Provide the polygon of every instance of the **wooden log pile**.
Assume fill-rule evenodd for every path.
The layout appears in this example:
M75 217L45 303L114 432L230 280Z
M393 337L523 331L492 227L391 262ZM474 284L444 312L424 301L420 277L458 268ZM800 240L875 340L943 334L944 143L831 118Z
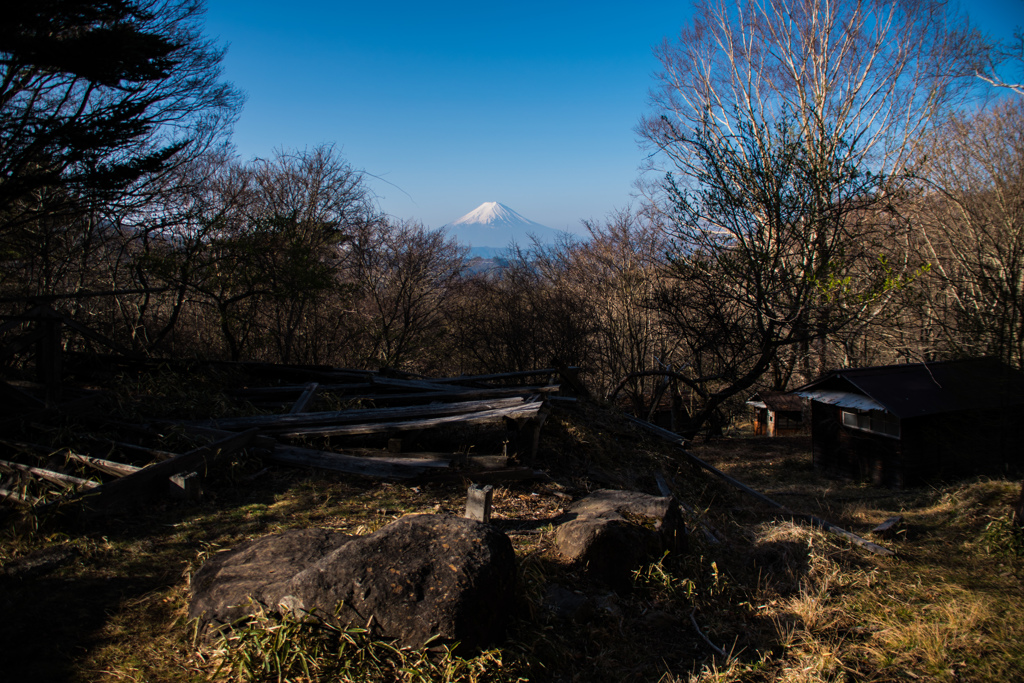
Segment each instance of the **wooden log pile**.
M22 505L54 505L76 500L100 510L127 500L154 499L154 495L195 495L208 468L244 449L258 453L270 464L309 467L381 479L473 481L481 484L545 476L535 469L538 441L551 398L561 390L561 381L577 387L576 368L551 368L528 372L429 379L407 375L311 366L286 366L258 363L230 364L251 380L227 393L251 414L221 419L173 420L159 417L128 423L93 414L93 420L107 428L75 435L73 447L0 440L0 502ZM24 398L41 392L18 382L3 383L6 400L22 402L21 422L66 418L73 404L76 411L95 402L72 391L54 390L51 377L43 397L33 402ZM149 361L119 355L106 361L118 368L146 366ZM185 453L165 446L169 434L198 445ZM431 449L416 448L427 435L434 435ZM476 440L490 444L491 450L478 450Z

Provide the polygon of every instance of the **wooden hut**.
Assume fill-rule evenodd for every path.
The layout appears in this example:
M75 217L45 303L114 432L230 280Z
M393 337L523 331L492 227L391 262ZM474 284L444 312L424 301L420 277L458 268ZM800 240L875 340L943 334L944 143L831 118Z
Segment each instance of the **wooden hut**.
M776 391L761 391L754 394L746 403L754 408L753 426L755 436L777 436L792 435L802 433L805 428L803 411L804 407L803 400L798 396L788 393Z
M814 466L822 471L894 487L914 486L929 480L958 478L981 474L1000 476L1016 474L1024 470L1024 420L1020 420L1024 402L1024 374L992 358L837 370L792 392L810 400Z

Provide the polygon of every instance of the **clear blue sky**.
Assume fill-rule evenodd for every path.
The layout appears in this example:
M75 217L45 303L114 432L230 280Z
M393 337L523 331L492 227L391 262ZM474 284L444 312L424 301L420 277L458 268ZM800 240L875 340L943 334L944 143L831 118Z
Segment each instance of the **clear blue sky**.
M275 149L301 149L334 142L352 165L377 177L369 179L383 209L398 218L414 218L438 228L488 201L502 202L528 218L557 229L579 230L580 219L599 219L628 204L642 158L633 129L643 112L658 64L650 49L690 20L688 1L592 2L527 1L499 3L320 0L207 0L206 33L229 46L224 76L247 93L248 99L233 138L241 157L270 156ZM968 9L983 28L1008 38L1014 25L1024 25L1024 0L984 0Z

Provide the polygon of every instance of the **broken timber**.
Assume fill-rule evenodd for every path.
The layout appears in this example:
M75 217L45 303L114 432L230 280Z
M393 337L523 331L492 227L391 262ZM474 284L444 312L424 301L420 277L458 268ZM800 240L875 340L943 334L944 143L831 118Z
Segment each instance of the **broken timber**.
M520 409L533 412L540 408L540 403L526 404L522 396L500 399L451 403L376 409L355 409L338 411L276 415L266 415L224 419L200 423L196 426L213 427L224 430L231 430L255 427L263 431L286 435L293 434L292 430L325 426L331 427L352 423L372 423L378 420L397 421L403 422L413 418L433 418L506 409ZM300 433L320 433L313 431Z
M469 413L419 419L414 420L317 427L296 428L275 432L283 436L346 436L384 433L394 431L412 431L433 428L455 424L475 425L493 422L505 417L513 419L533 417L539 412L542 404L536 402L531 404Z
M677 445L685 456L692 462L725 481L731 485L771 506L781 510L788 516L805 521L824 530L844 537L856 545L876 554L888 556L894 556L895 552L865 539L813 515L795 512L755 490L749 487L687 451L683 446L686 440L676 434L657 427L637 418L627 415L626 417L633 423L658 436Z
M399 457L361 456L297 447L278 445L266 458L271 462L284 465L316 468L384 479L414 479L433 469L446 469L450 467L451 459L431 457Z
M83 494L79 494L72 500L83 500L97 507L104 507L130 498L149 494L154 487L159 487L161 491L167 490L163 483L180 473L207 468L223 457L245 447L257 432L253 429L232 435L210 444L205 445L174 457L139 469L133 473L98 486Z

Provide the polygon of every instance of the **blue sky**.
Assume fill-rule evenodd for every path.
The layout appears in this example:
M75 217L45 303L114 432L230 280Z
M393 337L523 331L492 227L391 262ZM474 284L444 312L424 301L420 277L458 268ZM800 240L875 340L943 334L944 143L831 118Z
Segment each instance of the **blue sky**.
M414 218L437 228L488 201L502 202L528 218L557 229L579 230L580 219L603 219L611 210L627 206L643 155L633 129L643 112L658 64L650 50L665 37L674 37L691 14L689 1L599 2L519 2L505 3L290 0L207 0L206 33L229 46L224 75L249 97L233 138L241 157L270 156L275 149L301 149L334 142L352 165L365 171L384 211L399 218ZM1014 25L1024 25L1024 0L991 0L972 4L970 16L984 28L1008 38Z

